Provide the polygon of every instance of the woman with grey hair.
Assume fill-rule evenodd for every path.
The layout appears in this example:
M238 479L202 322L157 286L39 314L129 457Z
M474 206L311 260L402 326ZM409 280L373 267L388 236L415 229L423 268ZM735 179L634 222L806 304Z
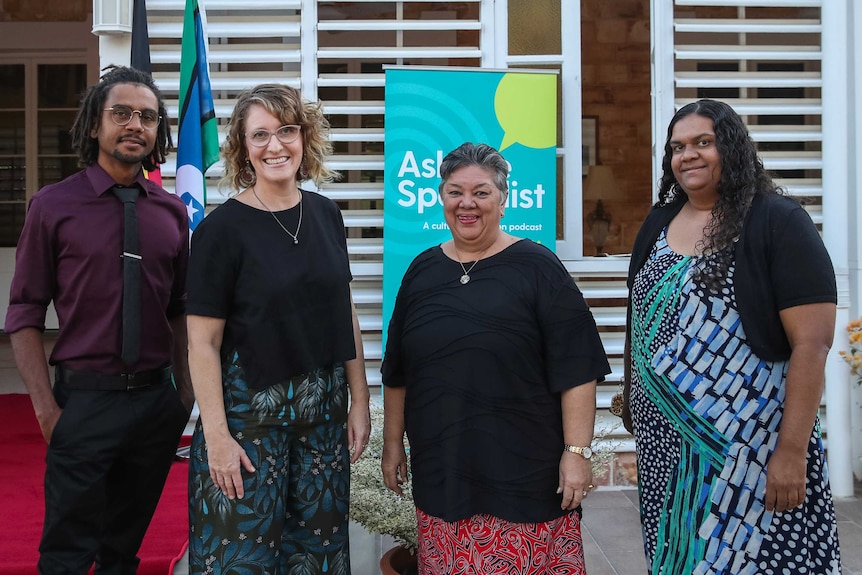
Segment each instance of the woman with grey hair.
M417 255L403 278L390 325L382 370L385 395L383 471L386 486L398 494L407 472L403 435L406 428L410 446L413 488L419 526L419 574L504 573L527 575L557 572L584 573L584 563L580 527L580 503L593 487L590 459L595 413L595 386L610 370L591 312L577 286L557 257L544 246L510 235L499 228L506 207L508 164L497 150L484 144L465 143L447 155L441 163L440 196L452 239Z

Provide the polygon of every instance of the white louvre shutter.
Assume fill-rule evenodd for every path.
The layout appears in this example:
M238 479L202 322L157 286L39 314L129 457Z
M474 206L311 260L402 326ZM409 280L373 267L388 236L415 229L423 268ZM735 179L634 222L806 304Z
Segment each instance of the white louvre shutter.
M819 226L823 225L822 86L822 0L665 0L653 11L656 49L653 62L656 113L653 120L655 180L660 173L666 128L675 110L700 97L713 97L727 102L741 115L758 147L765 166L786 190L801 201Z
M201 0L207 14L211 81L221 139L236 96L242 90L263 82L279 82L299 88L307 99L320 99L332 124L332 140L336 151L329 165L344 176L340 182L327 185L321 192L340 204L348 232L348 246L354 278L353 293L362 328L369 384L379 386L382 349L382 240L384 78L382 65L480 66L482 59L482 18L491 19L490 11L482 9L487 0L448 2L417 1L408 3L371 1L331 2L304 0ZM184 0L147 0L148 20L154 76L167 99L176 141L176 123ZM216 187L223 168L220 163L208 170L208 204L211 208L227 199ZM165 188L173 190L176 158L173 154L162 168Z
M777 175L777 181L802 202L823 234L835 263L839 294L836 341L849 317L845 288L847 280L847 223L841 210L847 206L846 166L833 151L846 145L846 134L836 126L836 118L847 114L842 63L835 53L843 50L846 30L839 30L850 4L825 0L676 0L673 9L673 71L658 79L658 88L672 93L675 108L715 90L744 117L767 169ZM820 412L835 492L849 497L853 492L851 425L848 412L841 408L847 397L847 367L830 362L826 366L826 387ZM831 149L827 177L831 185L824 187L824 100L830 107L827 114L827 144ZM662 142L671 107L666 105L656 127L657 143ZM831 51L830 68L823 72L824 48ZM825 201L832 208L828 218L824 218L823 206Z
M380 381L379 367L382 356L382 283L383 171L384 65L479 65L481 54L478 32L481 28L479 2L474 0L465 11L465 4L454 2L405 4L388 2L358 2L318 3L317 11L315 86L333 126L332 139L336 150L331 166L343 175L342 181L326 186L324 193L341 204L348 231L348 246L353 262L354 282L353 289L362 327L369 385L378 385Z
M666 84L667 90L657 90L669 100L672 92L673 110L667 104L655 120L655 167L659 170L666 127L674 110L700 97L714 97L730 104L742 116L759 148L765 166L788 191L802 201L817 224L822 224L822 150L821 0L675 0L671 14L658 10L658 16L672 17L672 44L665 44L665 50L673 50L673 68L656 82Z
M219 139L223 142L225 126L232 110L235 97L240 91L263 82L278 82L300 88L300 0L279 0L200 0L206 11L209 45L208 61L216 115L219 120ZM185 4L184 0L149 0L147 4L151 57L154 78L165 96L176 142L182 29ZM218 180L223 172L223 166L219 163L208 170L207 197L209 205L222 203L227 197L228 189L221 193L218 188ZM161 168L166 189L173 191L176 155L172 154Z

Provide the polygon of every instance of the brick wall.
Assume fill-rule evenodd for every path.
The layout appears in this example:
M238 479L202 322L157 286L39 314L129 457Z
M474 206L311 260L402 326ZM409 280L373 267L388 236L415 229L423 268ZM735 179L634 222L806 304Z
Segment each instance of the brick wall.
M598 118L598 163L612 167L622 197L604 202L612 216L611 230L604 248L607 253L629 253L638 230L649 209L653 190L651 158L650 41L649 0L581 0L582 40L583 114ZM584 206L584 254L591 255L595 253L592 235L586 223L586 214L594 208L591 201Z

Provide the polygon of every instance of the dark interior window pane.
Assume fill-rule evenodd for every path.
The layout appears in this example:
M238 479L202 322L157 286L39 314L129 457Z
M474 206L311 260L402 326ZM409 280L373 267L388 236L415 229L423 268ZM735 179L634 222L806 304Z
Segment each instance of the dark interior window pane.
M0 154L7 154L16 155L25 153L25 119L23 111L0 111Z
M23 108L25 105L24 87L25 89L24 76L25 70L23 65L0 65L0 86L4 86L0 93L0 108Z
M70 130L75 118L76 112L68 111L55 111L51 112L41 111L39 114L39 133L38 144L39 154L74 154L71 143Z
M38 108L77 108L86 85L86 65L69 65L39 65L38 70Z

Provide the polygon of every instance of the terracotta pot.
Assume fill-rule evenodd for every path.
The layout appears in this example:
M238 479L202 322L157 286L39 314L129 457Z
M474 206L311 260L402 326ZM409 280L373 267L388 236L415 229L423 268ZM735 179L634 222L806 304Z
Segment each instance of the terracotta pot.
M411 554L408 549L400 546L396 546L387 551L382 557L380 561L380 568L383 575L405 575L417 573L417 558L415 554Z

